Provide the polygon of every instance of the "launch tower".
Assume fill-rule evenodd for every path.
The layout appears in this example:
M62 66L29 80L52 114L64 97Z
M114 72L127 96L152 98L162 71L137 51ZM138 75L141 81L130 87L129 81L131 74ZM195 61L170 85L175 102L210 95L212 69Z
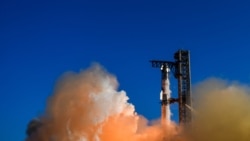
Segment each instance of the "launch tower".
M192 107L191 92L191 82L190 61L190 55L189 51L185 50L178 50L174 55L174 57L175 61L152 60L150 62L152 63L152 67L159 68L161 68L162 78L161 99L160 97L162 108L163 111L165 106L169 104L176 102L179 104L179 123L182 124L187 124L191 122L192 120L191 109L188 107ZM168 80L169 75L169 71L173 71L174 78L176 78L178 82L178 97L176 98L172 98L167 95L164 88L164 83L167 78ZM162 112L162 119L166 116L164 112Z

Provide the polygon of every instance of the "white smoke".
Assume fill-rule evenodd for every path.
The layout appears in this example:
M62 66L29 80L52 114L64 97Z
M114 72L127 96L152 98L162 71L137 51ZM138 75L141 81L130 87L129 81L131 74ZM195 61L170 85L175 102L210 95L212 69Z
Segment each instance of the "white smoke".
M154 141L163 139L164 132L158 124L150 126L145 118L136 114L133 104L128 103L128 98L125 91L117 91L118 83L115 77L107 72L99 65L95 64L87 70L77 73L70 72L65 74L60 78L53 94L48 101L45 114L40 119L43 125L27 138L27 141L88 141L146 141L150 140Z
M94 65L88 69L79 73L75 73L71 72L64 75L59 79L54 92L48 100L45 113L39 119L32 122L31 127L38 125L37 129L32 132L30 131L26 141L171 141L233 141L237 140L242 141L250 141L250 105L249 86L241 86L237 84L227 84L227 82L216 79L209 80L197 85L197 89L194 89L194 96L196 99L194 108L197 112L191 127L182 129L181 127L174 124L169 120L171 124L167 125L167 128L162 128L159 121L149 127L147 119L137 114L132 104L128 103L128 98L125 91L117 91L118 83L115 77L107 72L98 65ZM166 90L169 98L171 93L169 80L166 81ZM167 110L168 116L170 119L171 112Z

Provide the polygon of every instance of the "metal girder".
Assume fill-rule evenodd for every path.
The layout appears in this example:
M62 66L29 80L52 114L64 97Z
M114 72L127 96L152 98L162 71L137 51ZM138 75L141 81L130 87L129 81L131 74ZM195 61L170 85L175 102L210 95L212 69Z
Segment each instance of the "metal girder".
M175 77L178 81L178 98L174 99L175 98L171 98L166 102L170 104L178 101L179 107L179 120L180 124L184 124L189 123L192 121L192 111L185 105L192 107L191 90L191 80L190 61L190 55L189 51L185 50L178 50L174 55L175 62L170 61L156 60L151 60L152 67L156 68L160 68L163 66L167 66L173 72Z

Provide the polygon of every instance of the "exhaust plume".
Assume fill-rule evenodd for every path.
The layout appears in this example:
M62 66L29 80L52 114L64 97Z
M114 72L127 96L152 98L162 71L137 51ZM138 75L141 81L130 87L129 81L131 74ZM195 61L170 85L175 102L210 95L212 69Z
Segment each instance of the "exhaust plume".
M54 93L48 100L45 114L38 119L41 123L39 127L35 128L32 125L33 132L29 131L29 136L26 141L146 141L150 140L155 141L159 141L166 137L164 135L165 130L162 129L159 123L148 127L148 122L144 117L139 115L136 113L133 105L127 102L128 98L125 91L117 91L118 83L115 77L107 72L99 65L96 64L88 69L79 73L68 72L60 78L55 88ZM175 131L174 125L173 123L171 131L168 131L169 136L174 135Z
M128 102L128 98L125 91L117 91L118 83L115 77L107 72L100 66L96 64L86 70L79 73L70 72L63 75L59 80L56 86L53 94L49 97L45 112L42 116L30 123L27 132L28 136L25 141L236 141L250 141L250 90L248 86L244 86L234 83L229 83L226 81L218 79L209 79L196 85L193 91L194 107L187 106L195 112L193 121L190 126L184 128L171 122L167 124L167 128L162 128L160 120L152 125L149 126L147 119L142 116L137 114L133 105Z
M230 83L224 80L217 79L211 78L199 84L197 84L194 90L195 105L195 109L196 113L194 119L191 130L185 132L187 133L190 141L236 141L234 140L243 141L250 141L250 94L249 87L245 86L241 86L235 83Z

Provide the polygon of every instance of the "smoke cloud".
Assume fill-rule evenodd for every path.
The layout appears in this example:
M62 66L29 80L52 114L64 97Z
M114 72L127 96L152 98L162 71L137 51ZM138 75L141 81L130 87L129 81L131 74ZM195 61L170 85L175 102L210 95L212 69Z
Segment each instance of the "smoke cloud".
M118 83L114 75L110 74L99 65L95 64L89 68L79 73L69 72L63 75L59 80L55 88L54 92L48 100L45 112L43 115L31 123L26 141L236 141L250 141L250 90L248 86L243 86L236 83L230 83L224 80L217 79L213 78L197 84L193 90L194 106L191 108L195 110L192 124L187 128L183 128L171 122L167 127L160 126L160 120L154 124L149 126L147 119L142 116L137 114L133 105L128 102L128 98L125 91L117 91Z
M234 140L243 141L249 141L250 139L250 92L248 86L242 86L236 83L230 83L224 80L211 78L195 86L193 98L195 98L195 106L196 112L192 126L191 131L186 132L190 141L236 141Z
M146 141L150 140L159 141L166 137L165 136L166 129L163 130L159 123L148 127L148 121L144 117L137 114L132 104L128 103L128 98L125 91L117 91L118 83L115 77L103 69L100 65L94 64L93 66L86 70L79 73L69 72L63 75L59 80L55 88L54 93L48 100L45 114L39 118L41 123L42 124L37 124L37 120L32 122L36 125L41 125L36 129L34 128L34 124L30 124L31 128L34 132L32 133L28 129L29 136L26 141ZM173 123L171 131L168 132L169 136L175 135L174 125Z

